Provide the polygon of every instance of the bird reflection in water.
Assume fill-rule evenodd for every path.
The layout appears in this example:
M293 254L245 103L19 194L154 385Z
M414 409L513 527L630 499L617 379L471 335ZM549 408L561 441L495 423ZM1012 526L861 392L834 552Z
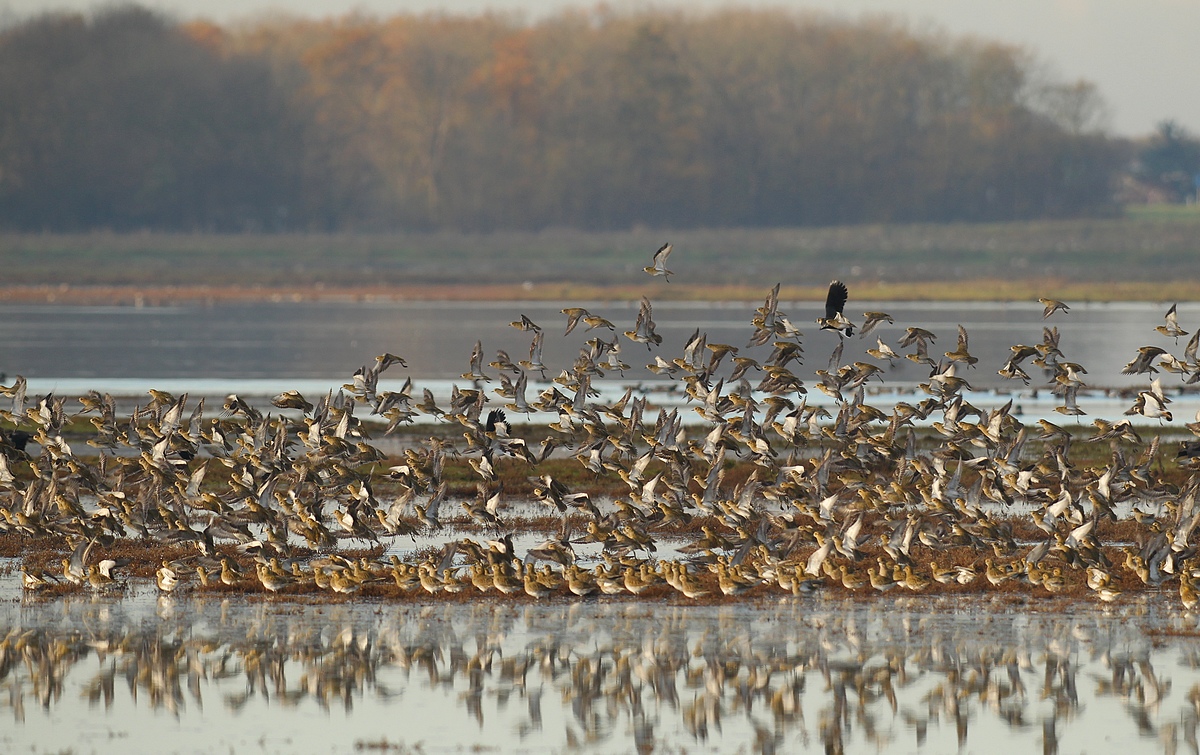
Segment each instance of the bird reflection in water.
M267 706L340 710L368 728L375 710L402 717L406 705L430 696L455 700L467 732L500 723L523 743L557 747L599 744L649 752L668 742L716 745L751 742L756 753L821 748L828 753L860 749L977 747L1000 731L1055 753L1064 735L1078 743L1099 729L1110 742L1160 740L1165 751L1195 752L1200 684L1176 691L1171 678L1200 679L1200 653L1185 638L1165 643L1182 618L1164 613L1151 621L1169 632L1150 640L1124 616L1091 614L1077 619L1010 613L995 605L973 618L950 607L886 600L850 606L840 601L787 601L776 606L654 607L636 604L506 606L444 603L372 610L349 606L318 617L265 605L198 600L145 622L100 619L109 604L68 601L68 619L28 628L29 606L19 621L8 615L0 646L0 705L19 725L34 703L48 712L87 704L89 715L114 715L128 703L180 717L248 716ZM1105 715L1107 697L1124 709L1124 720ZM421 722L409 720L405 728L420 731Z

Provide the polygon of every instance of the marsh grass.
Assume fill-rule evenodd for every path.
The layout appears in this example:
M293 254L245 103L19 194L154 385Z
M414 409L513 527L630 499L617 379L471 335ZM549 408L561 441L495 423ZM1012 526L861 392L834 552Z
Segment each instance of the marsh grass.
M176 298L453 297L465 289L475 298L569 300L642 297L754 300L777 282L784 283L782 298L812 298L834 276L852 282L858 299L1030 300L1033 280L1038 294L1076 301L1185 299L1200 296L1200 210L1174 209L1137 210L1122 218L1004 223L748 229L658 230L594 233L558 229L539 233L350 235L62 234L0 234L0 264L5 269L4 297L67 301L91 296L122 300L136 287L157 302ZM672 282L651 281L640 271L665 238L675 243Z

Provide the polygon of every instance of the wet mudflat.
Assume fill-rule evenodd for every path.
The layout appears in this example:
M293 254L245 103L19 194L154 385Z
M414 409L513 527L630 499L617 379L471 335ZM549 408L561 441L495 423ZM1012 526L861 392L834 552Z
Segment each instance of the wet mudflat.
M777 752L994 752L999 741L1010 752L1194 752L1200 689L1200 644L1196 618L1150 593L1116 607L1024 596L882 597L863 601L822 594L701 607L607 598L582 601L352 602L317 605L280 597L160 595L152 587L131 589L124 597L23 598L13 576L0 586L0 748L10 752Z

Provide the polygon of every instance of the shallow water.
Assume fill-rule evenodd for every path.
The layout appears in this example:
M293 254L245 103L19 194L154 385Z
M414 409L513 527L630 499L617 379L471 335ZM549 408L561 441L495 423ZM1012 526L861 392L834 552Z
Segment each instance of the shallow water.
M162 307L29 305L0 304L0 372L27 377L30 395L81 395L93 390L129 399L118 406L127 413L153 389L218 399L233 392L269 412L269 398L290 389L312 398L338 391L358 367L389 351L404 357L409 367L394 366L380 379L379 389L397 391L411 378L415 397L428 387L443 404L467 367L475 340L482 341L486 364L502 349L515 361L527 357L531 336L508 325L525 314L545 327L544 374L530 373L529 398L548 387L561 369L569 369L588 338L618 338L605 329L562 336L565 318L558 310L570 303L490 302L233 302ZM963 392L970 404L989 410L1014 399L1013 414L1026 422L1065 420L1055 409L1063 403L1035 372L1031 387L995 374L1016 343L1040 344L1044 324L1059 328L1065 359L1086 366L1086 385L1078 395L1085 425L1095 417L1120 418L1133 400L1102 388L1147 386L1148 375L1122 376L1121 369L1144 343L1158 344L1181 356L1183 346L1154 332L1166 308L1152 303L1081 304L1045 323L1039 303L923 303L863 302L855 310L885 310L894 314L896 325L882 325L866 339L847 339L840 363L877 361L865 354L877 337L894 346L909 325L925 327L939 335L929 352L935 358L955 347L959 323L970 333L970 349L979 364L960 372L976 390ZM749 323L756 303L661 302L653 306L663 344L652 351L621 336L622 357L633 368L592 380L603 400L616 400L631 384L648 393L652 409L687 405L681 382L659 378L644 367L655 356L674 357L695 328L708 332L708 342L743 346L753 330ZM809 323L810 303L781 304L804 329L805 364L790 367L809 387L808 404L833 408L834 400L812 388L838 340ZM928 377L928 368L901 358L866 385L870 403L885 409L920 394L917 384ZM1186 392L1179 376L1162 374L1163 387L1173 399L1174 422L1133 417L1138 423L1179 429L1200 415L1200 392ZM627 302L584 302L585 307L614 321L618 331L632 327L637 305ZM512 421L545 424L556 417L536 413L511 416ZM1180 322L1190 328L1190 318L1200 318L1200 305L1179 307ZM764 359L769 348L760 346L740 353ZM700 422L692 411L683 411L684 422ZM494 403L496 381L484 385Z
M890 597L855 602L820 595L719 606L688 606L617 600L538 603L519 601L303 604L270 598L157 597L152 588L132 590L124 599L71 597L50 601L16 597L7 577L0 612L0 726L0 749L16 752L460 752L465 751L740 752L1194 752L1200 689L1200 645L1196 617L1161 607L1171 602L1152 594L1111 609L1060 601L996 597Z
M515 360L527 357L531 337L508 324L525 314L545 329L544 361L551 376L571 365L580 347L591 337L614 338L611 331L580 326L566 338L563 306L583 306L613 322L619 333L633 327L638 304L627 302L230 302L157 307L0 304L0 370L38 380L74 378L107 379L183 379L344 380L355 368L388 351L406 358L413 379L452 379L466 370L474 341L482 341L487 362L502 348ZM971 351L981 361L968 376L976 387L1015 387L995 374L1009 354L1010 345L1041 343L1043 324L1060 328L1065 358L1087 367L1093 385L1136 385L1144 379L1120 375L1120 368L1145 344L1173 345L1152 330L1163 322L1164 305L1152 303L1079 304L1045 322L1040 303L936 303L852 302L847 313L859 323L862 311L881 310L893 314L895 325L884 324L865 339L848 339L842 363L863 359L877 337L894 346L909 325L927 328L939 337L929 350L933 357L954 349L959 323L969 332ZM676 356L689 335L698 328L708 334L708 342L744 346L752 331L750 321L757 303L655 301L652 312L664 344L652 351L621 336L622 352L635 380L653 377L643 366L657 354ZM808 371L824 368L838 337L816 327L817 306L811 302L783 302L780 307L802 331ZM888 373L889 384L925 380L927 369L901 359ZM1179 322L1191 331L1200 315L1200 305L1180 305Z

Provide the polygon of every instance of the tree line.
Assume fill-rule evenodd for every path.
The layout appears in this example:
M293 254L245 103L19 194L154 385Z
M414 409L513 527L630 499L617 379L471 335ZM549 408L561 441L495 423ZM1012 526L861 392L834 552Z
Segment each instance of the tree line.
M1128 145L1103 133L1095 119L1104 106L1091 84L1055 81L1023 50L991 42L916 31L890 20L849 21L777 10L733 8L699 14L680 11L569 11L532 23L504 15L407 15L316 20L281 17L222 27L205 22L179 23L142 7L126 6L86 14L48 13L0 30L0 228L22 230L335 231L779 226L998 220L1096 215L1112 211L1114 179L1130 158Z

